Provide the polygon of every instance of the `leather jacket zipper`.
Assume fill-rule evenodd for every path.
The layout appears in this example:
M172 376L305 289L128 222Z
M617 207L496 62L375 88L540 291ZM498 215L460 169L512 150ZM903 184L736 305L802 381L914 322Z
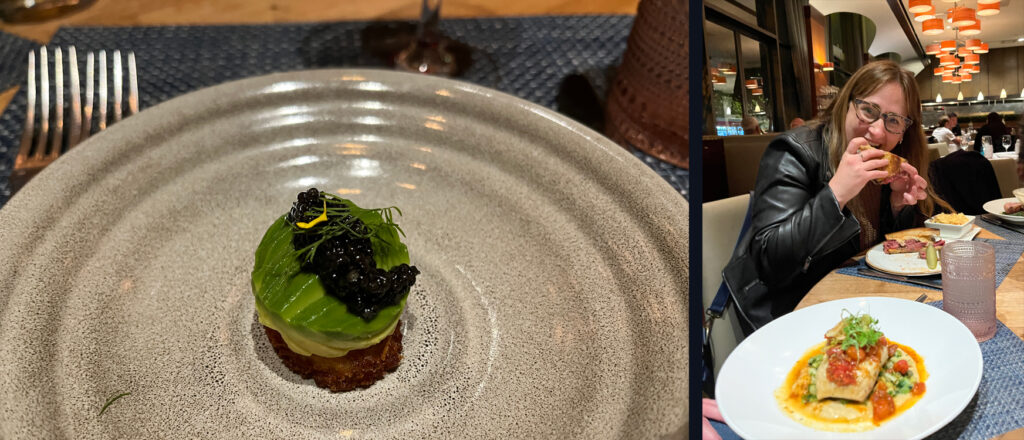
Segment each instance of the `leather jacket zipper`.
M803 266L803 272L806 273L813 260L823 255L833 252L844 244L858 232L855 229L854 233L844 239L839 241L839 244L828 249L827 251L819 253L819 252L824 245L829 242L833 235L842 229L843 223L842 221L839 226L832 231L830 233L811 253L807 258Z

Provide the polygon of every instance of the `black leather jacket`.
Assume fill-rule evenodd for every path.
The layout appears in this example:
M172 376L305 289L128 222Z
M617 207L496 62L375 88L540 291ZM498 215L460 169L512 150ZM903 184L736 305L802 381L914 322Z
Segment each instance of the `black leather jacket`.
M805 126L784 133L772 141L762 157L751 207L752 216L750 228L737 247L723 274L744 331L748 334L778 317L793 310L809 290L828 273L860 251L860 225L849 209L841 209L828 184L833 175L828 158L828 148L823 142L821 127ZM905 207L895 219L889 206L889 188L886 184L883 189L880 213L880 234L911 227L915 221L915 209L911 206Z

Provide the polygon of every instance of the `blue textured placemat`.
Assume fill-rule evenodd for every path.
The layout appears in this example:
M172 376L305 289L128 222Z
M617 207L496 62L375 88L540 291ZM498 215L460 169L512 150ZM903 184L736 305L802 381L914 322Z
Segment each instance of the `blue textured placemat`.
M40 47L39 43L0 31L0 92L10 87L23 83L27 70L27 54L30 50Z
M1024 341L1001 322L997 322L997 331L993 338L980 344L984 363L982 380L977 393L963 412L947 425L928 438L935 439L987 439L1024 426L1024 379ZM943 301L935 301L928 304L941 308Z
M995 248L996 282L997 288L1019 260L1024 251L1024 235L1000 228L998 232L986 224L985 228L1005 238L1005 240L975 238L975 240L991 244ZM866 267L865 258L859 258L856 265L840 268L835 271L841 274L878 280L915 287L924 287L924 286L870 276L859 273L858 269ZM940 288L933 288L940 291Z
M191 91L232 80L275 72L304 69L339 67L383 67L388 64L381 51L388 43L386 38L370 38L389 26L396 29L405 23L347 22L260 25L137 27L89 27L61 28L50 43L54 47L74 44L79 52L107 49L133 50L137 57L141 109ZM445 19L440 22L441 32L469 47L471 62L459 78L509 93L556 110L561 84L570 75L586 76L597 95L603 96L608 86L605 78L594 72L611 72L619 64L633 20L630 15L590 15L513 18ZM0 207L9 197L8 178L24 118L25 94L21 90L0 117ZM633 154L640 158L684 196L688 196L688 171L666 164L635 149ZM0 58L0 66L15 59Z

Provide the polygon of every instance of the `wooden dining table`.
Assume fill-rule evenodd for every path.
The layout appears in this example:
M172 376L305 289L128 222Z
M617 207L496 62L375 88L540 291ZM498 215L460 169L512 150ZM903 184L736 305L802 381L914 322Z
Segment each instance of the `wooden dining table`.
M866 296L879 296L915 300L922 294L928 294L927 301L942 300L942 292L938 290L894 283L886 281L842 274L833 271L814 286L798 305L797 309L824 302L841 299ZM1024 263L1024 256L1017 262L996 290L997 318L1018 336L1024 338ZM982 228L977 238L1004 239Z
M846 275L833 271L812 288L796 308L799 309L820 303L841 299L868 296L878 296L914 300L926 293L928 302L942 299L942 291L856 276ZM996 302L997 318L1019 337L1024 338L1024 263L1024 255L1016 263L996 290ZM994 440L1024 439L1024 427L995 437ZM982 228L977 238L1004 239Z
M61 26L154 26L187 25L261 24L355 20L417 20L420 10L421 0L384 0L362 1L322 0L286 1L282 0L151 0L143 1L97 0L85 8L55 19L31 23L9 23L0 21L0 31L46 44ZM568 1L533 0L448 0L443 2L440 19L453 18L596 14L635 14L640 0L590 0ZM0 92L0 109L5 108L16 93L17 86Z

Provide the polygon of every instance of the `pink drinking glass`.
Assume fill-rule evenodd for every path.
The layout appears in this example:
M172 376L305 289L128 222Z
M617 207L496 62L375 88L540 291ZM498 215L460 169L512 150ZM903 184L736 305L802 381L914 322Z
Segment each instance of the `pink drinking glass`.
M996 329L995 276L995 251L992 245L983 242L963 241L954 241L946 244L941 250L943 297L943 309L964 323L980 343L994 336Z

